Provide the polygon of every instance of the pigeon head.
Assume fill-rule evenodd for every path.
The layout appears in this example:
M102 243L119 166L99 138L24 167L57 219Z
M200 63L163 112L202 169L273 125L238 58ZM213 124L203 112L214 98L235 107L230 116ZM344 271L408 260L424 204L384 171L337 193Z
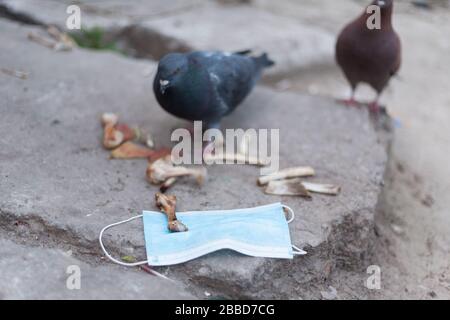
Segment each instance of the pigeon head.
M161 59L158 65L158 69L157 73L159 80L159 88L160 92L164 95L167 89L173 86L176 82L180 75L187 71L188 65L188 61L185 55L180 53L169 53Z
M393 4L394 1L392 0L374 0L371 5L375 5L379 7L382 15L386 15L386 13L390 13L392 12Z
M375 0L370 4L373 5L377 6L380 8L381 20L382 29L391 29L392 25L391 21L393 10L394 0ZM365 20L373 13L365 11L367 12L363 13L362 19Z
M381 10L386 9L392 7L393 3L393 0L377 0L373 1L372 5L376 5L380 7Z

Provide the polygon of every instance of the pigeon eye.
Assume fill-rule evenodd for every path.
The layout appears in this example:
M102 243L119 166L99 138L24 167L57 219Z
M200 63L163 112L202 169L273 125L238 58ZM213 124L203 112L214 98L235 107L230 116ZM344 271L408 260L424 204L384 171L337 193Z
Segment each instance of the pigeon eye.
M176 68L174 72L171 74L174 75L180 72L181 69L179 68L180 67Z

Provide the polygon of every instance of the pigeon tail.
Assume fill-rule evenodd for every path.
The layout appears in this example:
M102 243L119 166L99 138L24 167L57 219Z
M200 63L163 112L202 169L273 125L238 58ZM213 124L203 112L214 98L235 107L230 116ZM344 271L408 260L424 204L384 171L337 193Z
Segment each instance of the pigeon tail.
M234 54L243 55L248 55L252 53L252 50L250 49L246 49L248 50L243 50L234 52Z
M260 67L269 67L274 65L276 63L268 57L267 53L264 53L260 56L255 58L255 59L257 63Z

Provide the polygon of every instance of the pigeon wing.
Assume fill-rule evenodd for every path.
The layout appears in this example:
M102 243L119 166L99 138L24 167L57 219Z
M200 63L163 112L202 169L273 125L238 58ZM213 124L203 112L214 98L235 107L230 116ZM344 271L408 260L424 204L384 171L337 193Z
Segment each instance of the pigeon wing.
M254 85L256 74L255 62L249 57L235 54L225 55L227 54L222 54L214 59L218 59L210 64L208 68L209 75L219 99L228 107L227 113L231 112L249 93Z

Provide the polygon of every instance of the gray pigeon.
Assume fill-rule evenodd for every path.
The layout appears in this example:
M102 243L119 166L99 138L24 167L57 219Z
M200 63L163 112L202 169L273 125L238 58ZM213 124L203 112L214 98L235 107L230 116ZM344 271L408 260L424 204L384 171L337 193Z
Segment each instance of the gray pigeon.
M259 78L263 69L274 64L265 53L258 57L249 56L249 51L230 53L214 51L198 51L187 53L169 53L160 60L157 73L154 80L153 89L157 100L164 110L179 118L194 121L203 121L203 129L219 128L221 119L233 111L244 99L250 92Z

